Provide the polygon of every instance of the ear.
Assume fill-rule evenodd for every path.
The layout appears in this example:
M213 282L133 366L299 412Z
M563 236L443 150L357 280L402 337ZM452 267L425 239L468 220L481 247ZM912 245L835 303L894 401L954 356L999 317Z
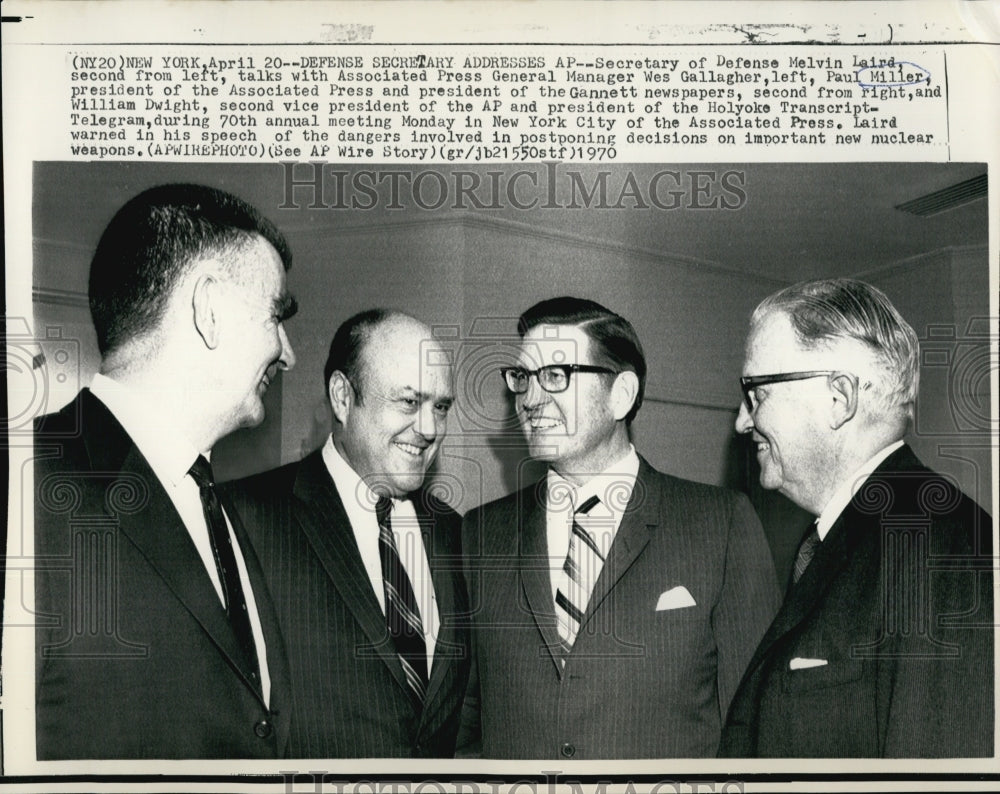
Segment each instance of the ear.
M859 386L856 377L846 373L836 373L830 377L829 384L833 401L830 419L830 427L835 430L840 428L855 417L858 408Z
M353 388L348 379L341 371L337 370L332 373L328 383L328 396L333 412L335 420L342 425L346 424L350 412L353 406L355 396Z
M616 421L623 420L631 410L638 395L639 382L636 373L632 371L625 371L618 374L613 383L611 391L611 403L614 416Z
M212 275L205 274L198 277L195 282L192 297L193 320L195 329L208 349L215 349L219 343L219 312L220 308L219 283Z

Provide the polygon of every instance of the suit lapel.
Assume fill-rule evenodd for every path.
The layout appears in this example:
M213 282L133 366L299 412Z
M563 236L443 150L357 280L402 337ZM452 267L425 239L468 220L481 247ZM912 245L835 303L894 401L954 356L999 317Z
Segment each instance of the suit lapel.
M359 649L359 653L375 653L389 668L399 685L409 690L394 644L388 634L385 618L377 600L360 554L348 516L331 477L322 459L321 451L316 451L303 460L294 485L294 494L300 503L295 512L296 518L339 594L370 642L372 647Z
M879 514L869 509L858 509L858 498L864 498L865 491L873 480L899 470L911 470L922 465L905 444L886 458L867 479L834 523L799 582L792 589L758 647L747 671L748 676L764 660L775 643L797 627L820 601L836 577L844 568L860 544L871 535L880 531Z
M263 571L252 544L239 516L220 489L219 496L235 533L243 555L266 645L268 669L271 685L269 709L272 713L278 715L283 714L285 718L276 720L278 727L278 747L284 747L290 724L288 718L291 706L291 680L286 648L272 597L264 577Z
M461 562L459 557L451 551L452 546L440 533L448 530L439 525L434 516L427 508L425 492L421 491L411 496L420 527L433 585L439 616L439 630L435 645L435 651L426 693L424 715L428 715L432 711L428 707L433 701L457 660L454 654L458 648L464 648L464 644L458 642L459 627L455 624L455 616L460 612L456 590L458 571Z
M624 574L631 566L650 541L651 531L659 522L659 508L661 496L660 479L644 460L640 458L640 467L637 477L637 481L617 531L609 553L590 598L581 628L588 622Z
M126 432L102 402L85 391L82 396L85 425L88 429L87 447L95 472L117 473L117 482L109 487L109 502L117 492L122 498L122 506L117 512L120 531L136 547L181 603L202 627L250 689L260 698L259 688L244 675L243 666L237 661L244 658L220 601L189 534L164 488ZM127 497L138 486L145 490L145 501L138 500L139 510L129 510Z
M846 515L842 514L831 528L799 582L793 586L760 644L747 670L748 674L766 657L773 645L799 625L820 601L832 582L844 567L848 561Z
M519 567L523 591L530 611L543 638L545 646L557 671L561 677L560 651L561 645L552 595L547 542L546 512L547 496L547 481L543 479L537 486L520 492L520 496L525 502L516 506L518 514L524 516L519 541Z

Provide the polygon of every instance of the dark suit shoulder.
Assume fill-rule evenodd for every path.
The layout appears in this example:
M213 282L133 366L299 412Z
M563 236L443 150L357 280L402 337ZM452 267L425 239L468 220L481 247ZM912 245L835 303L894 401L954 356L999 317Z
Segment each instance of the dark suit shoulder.
M735 490L685 479L659 471L648 464L643 458L641 464L637 489L644 489L637 497L653 499L659 498L661 508L694 516L704 517L706 513L712 516L709 526L724 526L734 514L743 517L756 515L746 495Z
M851 503L854 509L863 514L885 517L906 515L926 519L910 523L916 527L928 525L931 531L932 550L936 553L989 553L992 547L992 522L988 513L974 500L961 491L956 481L949 475L937 472L924 465L908 446L904 445L883 462L858 491Z
M526 487L502 497L483 504L469 511L465 517L466 521L473 519L487 519L515 512L519 506L527 503L529 499L541 499L539 489L543 482L536 482Z
M301 460L274 469L222 484L223 489L232 494L246 499L253 500L280 495L291 494L297 474L301 465Z
M56 412L34 418L34 432L40 435L57 436L76 435L79 431L79 404L76 399Z
M420 509L439 521L461 522L461 515L446 502L434 495L433 486L429 489L425 487L410 496L418 509Z

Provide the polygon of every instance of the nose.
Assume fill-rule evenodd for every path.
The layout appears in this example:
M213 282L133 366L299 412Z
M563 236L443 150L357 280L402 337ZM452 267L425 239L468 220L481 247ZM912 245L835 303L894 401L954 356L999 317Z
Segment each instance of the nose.
M735 423L736 432L741 434L750 432L754 426L753 416L747 408L745 401L741 401L737 417Z
M416 432L429 442L433 442L439 431L438 420L433 402L429 400L425 400L418 411L416 417L414 428Z
M279 325L279 337L281 345L281 349L279 361L279 366L284 370L289 370L293 368L296 362L296 357L283 325Z

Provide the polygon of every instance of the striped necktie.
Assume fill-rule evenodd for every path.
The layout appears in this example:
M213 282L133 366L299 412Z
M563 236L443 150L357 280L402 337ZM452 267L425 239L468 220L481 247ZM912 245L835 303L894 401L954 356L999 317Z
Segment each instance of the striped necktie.
M576 509L573 519L568 553L562 567L568 579L566 590L558 589L556 595L556 614L564 657L570 652L581 625L592 590L604 564L604 558L593 537L577 520L577 516L587 514L599 501L598 496L592 496Z
M792 575L792 582L793 586L799 581L809 565L821 541L815 524L808 534L806 534L802 541L798 550L794 564Z
M418 702L422 705L425 698L428 675L427 666L426 647L421 619L412 585L400 559L392 530L389 515L392 508L392 500L381 496L376 505L376 514L380 530L379 544L385 599L385 612L388 630L393 640L408 684Z

